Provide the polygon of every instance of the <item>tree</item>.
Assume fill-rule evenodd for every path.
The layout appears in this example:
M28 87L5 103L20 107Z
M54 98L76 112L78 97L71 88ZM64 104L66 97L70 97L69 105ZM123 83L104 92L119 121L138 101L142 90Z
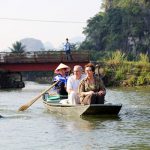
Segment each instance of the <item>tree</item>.
M88 24L86 28L85 28L83 32L86 36L86 37L85 41L81 44L82 49L86 49L101 50L105 48L103 47L105 42L105 35L106 35L108 30L107 29L107 25L105 23L104 16L105 15L101 12L97 14L92 18L88 20Z
M85 27L83 32L86 36L85 40L81 45L81 47L87 49L87 48L96 50L100 51L105 50L114 50L119 49L123 51L124 52L135 54L140 53L148 53L149 55L150 48L149 50L150 44L150 2L146 0L103 0L103 6L105 11L104 12L100 12L94 16L95 17L89 19L87 22L87 27Z
M12 44L12 48L8 48L14 53L23 53L25 50L25 44L24 46L21 42L17 41L16 42Z

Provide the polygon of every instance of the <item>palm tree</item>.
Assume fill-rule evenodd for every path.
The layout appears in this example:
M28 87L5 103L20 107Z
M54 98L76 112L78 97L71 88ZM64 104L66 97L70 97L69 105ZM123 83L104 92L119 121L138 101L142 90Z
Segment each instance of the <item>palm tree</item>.
M25 52L25 48L26 46L21 43L22 42L17 41L16 42L12 44L12 48L8 48L14 53L21 53Z

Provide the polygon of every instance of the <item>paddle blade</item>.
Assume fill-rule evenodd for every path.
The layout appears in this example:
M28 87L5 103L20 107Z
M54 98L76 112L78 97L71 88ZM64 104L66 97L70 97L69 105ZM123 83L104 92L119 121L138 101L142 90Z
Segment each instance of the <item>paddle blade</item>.
M29 107L27 105L23 105L17 110L19 111L23 111L27 109Z
M58 81L53 84L47 89L41 93L31 100L26 104L21 106L18 110L19 111L23 111L30 107L35 101L36 101L45 93L55 86L59 81Z

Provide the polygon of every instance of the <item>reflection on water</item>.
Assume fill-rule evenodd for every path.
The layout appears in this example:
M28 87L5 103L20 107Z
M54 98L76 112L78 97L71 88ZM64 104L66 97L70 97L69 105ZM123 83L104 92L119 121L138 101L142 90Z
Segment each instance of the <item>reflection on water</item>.
M79 149L85 150L96 149L107 149L115 150L126 149L139 149L146 150L150 149L150 143L149 145L150 135L150 94L149 90L133 89L107 89L106 101L113 103L122 103L123 106L118 116L112 116L114 117L106 116L91 116L77 117L65 116L56 114L52 114L46 111L42 103L41 99L35 103L24 112L17 112L18 108L22 105L29 101L49 86L50 85L40 85L36 83L31 82L27 82L25 88L21 90L0 90L0 115L4 116L4 118L0 118L0 150L21 150L40 150L47 149L45 150L58 149L74 150Z

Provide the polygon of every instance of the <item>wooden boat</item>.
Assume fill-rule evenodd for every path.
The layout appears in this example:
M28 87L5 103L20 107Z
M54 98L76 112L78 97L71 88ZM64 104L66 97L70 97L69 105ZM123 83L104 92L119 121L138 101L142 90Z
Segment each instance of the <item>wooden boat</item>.
M59 103L60 99L59 100L59 96L51 96L47 96L43 97L43 102L48 111L55 113L58 113L64 115L78 116L91 115L118 115L119 112L122 106L122 104L110 104L112 103L104 104L99 104L83 105L79 104L77 105L63 104Z

